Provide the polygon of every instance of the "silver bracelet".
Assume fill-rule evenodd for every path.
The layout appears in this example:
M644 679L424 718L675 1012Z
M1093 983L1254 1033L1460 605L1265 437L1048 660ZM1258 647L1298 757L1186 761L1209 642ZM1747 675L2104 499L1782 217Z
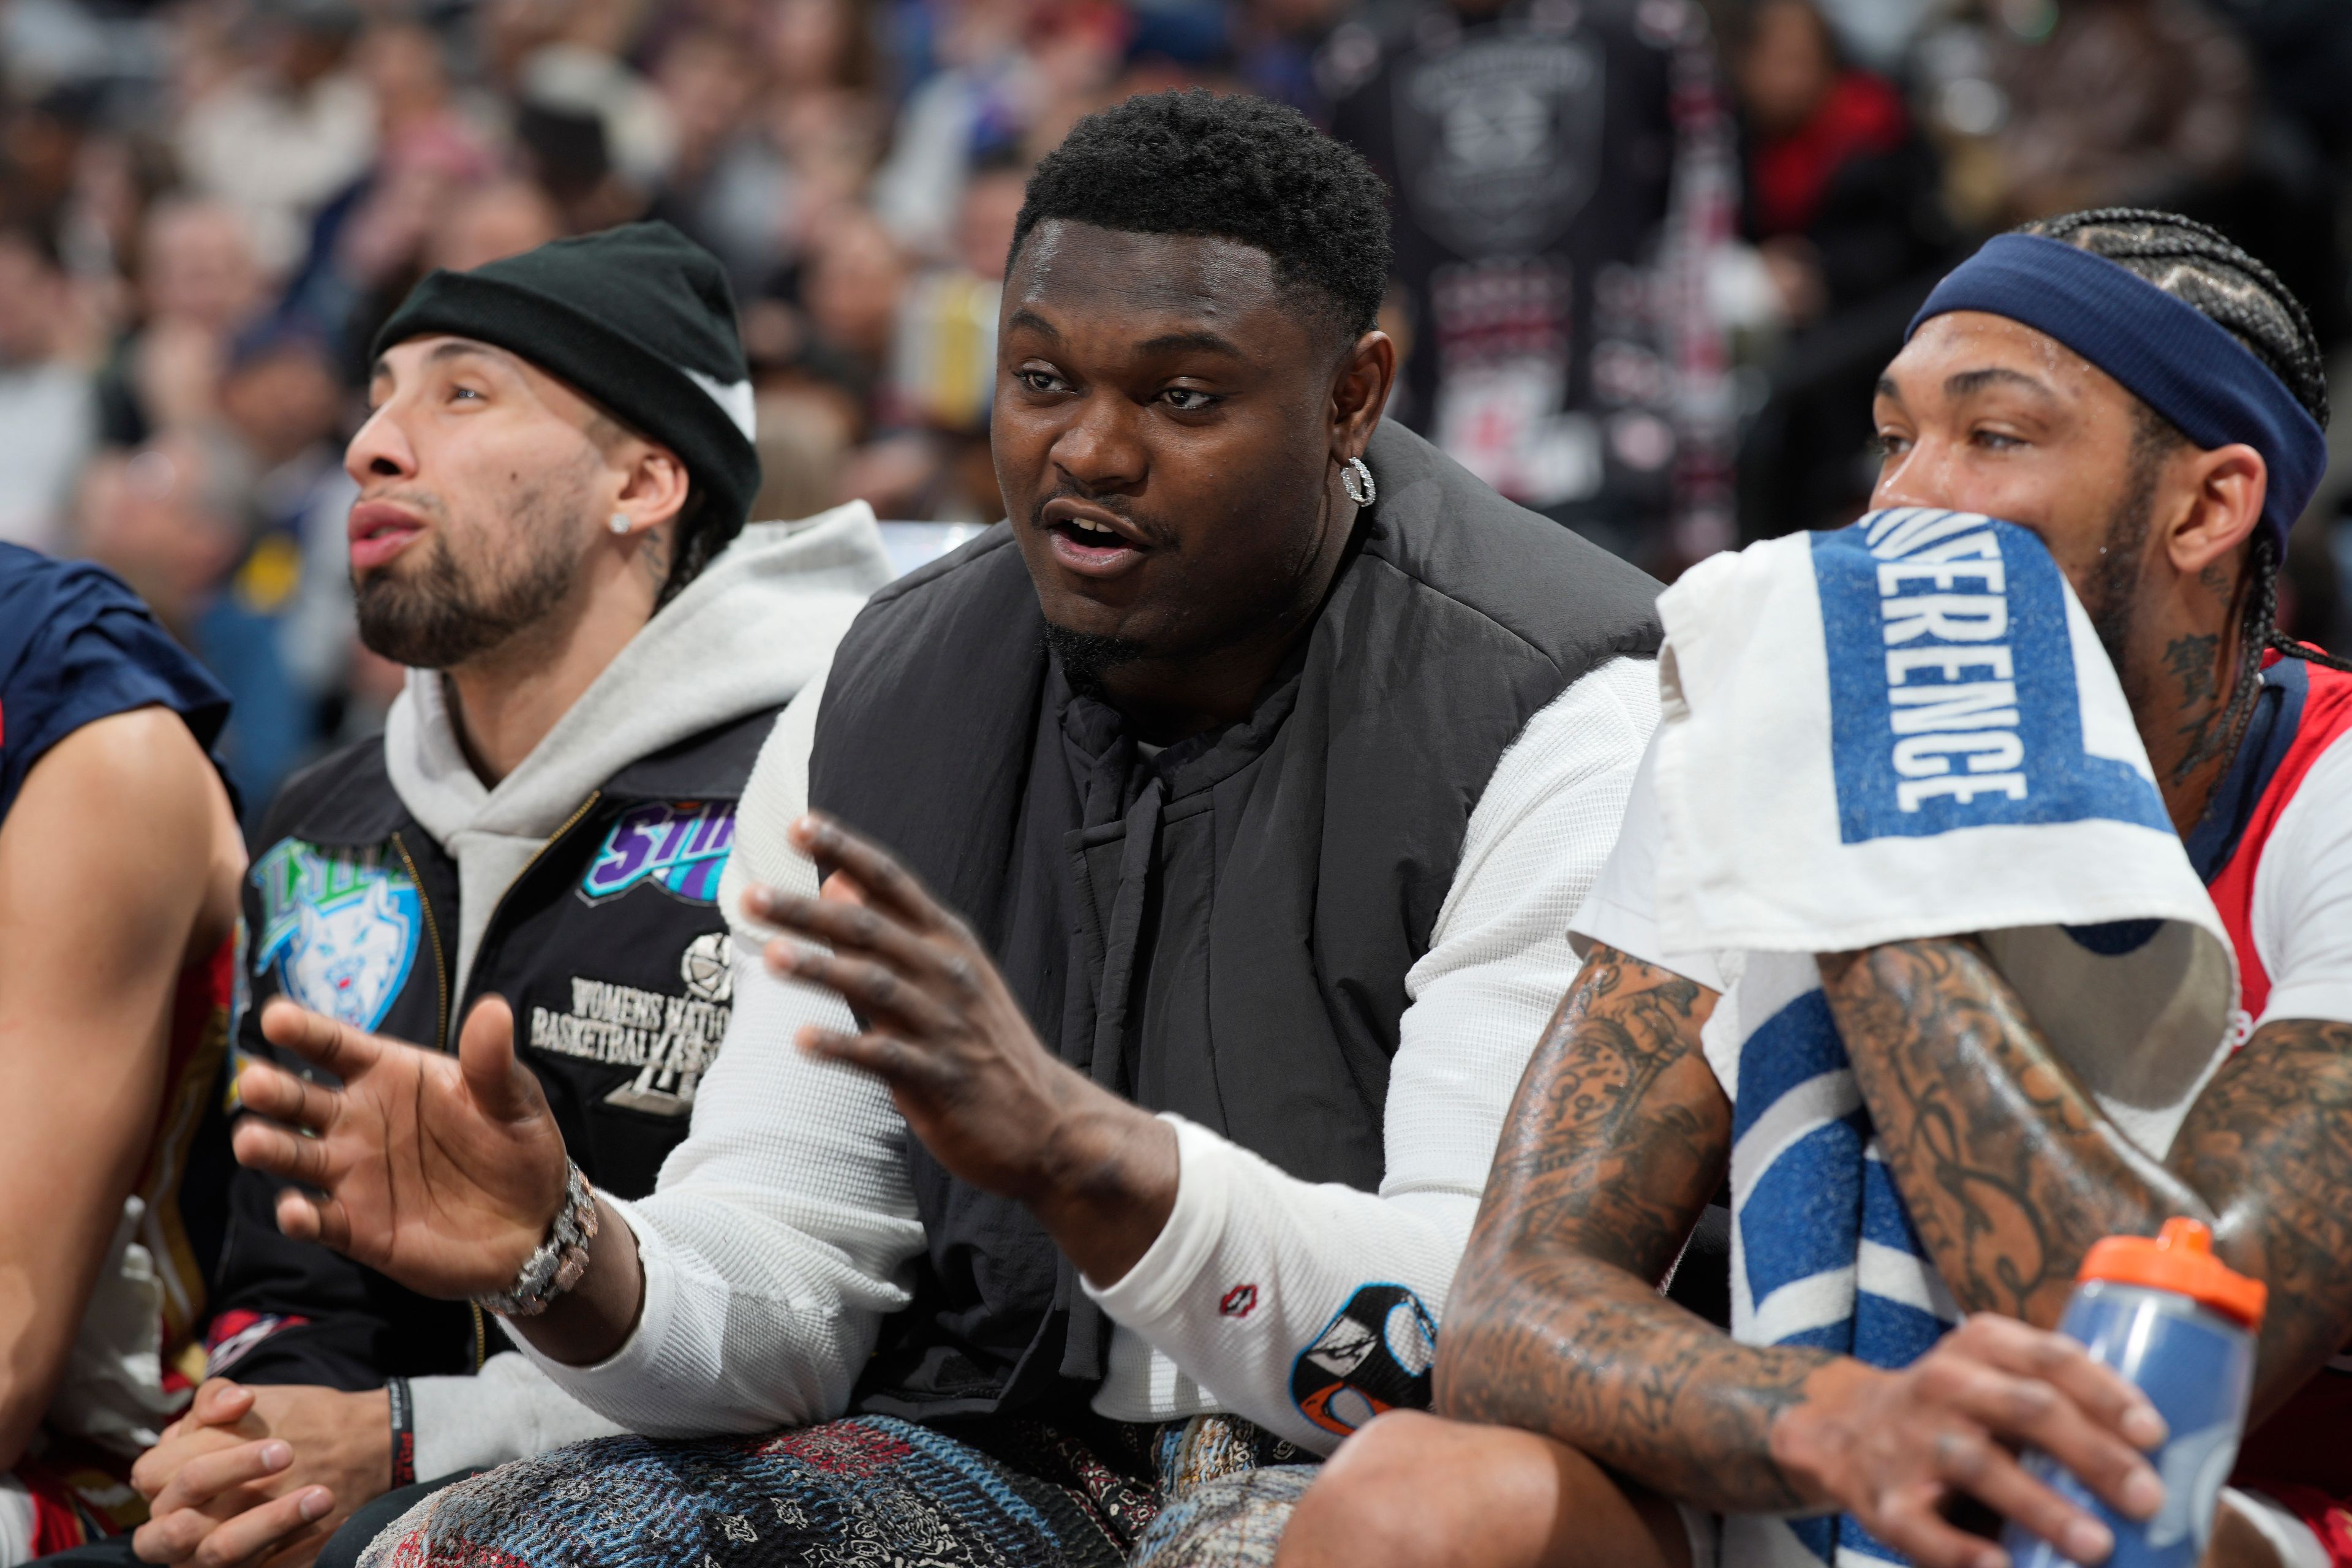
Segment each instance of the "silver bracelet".
M587 1244L598 1234L597 1206L593 1190L575 1163L567 1161L566 1202L551 1225L548 1238L525 1261L512 1284L505 1291L472 1297L473 1303L488 1311L508 1318L532 1317L543 1312L554 1299L574 1288L583 1275L588 1262Z

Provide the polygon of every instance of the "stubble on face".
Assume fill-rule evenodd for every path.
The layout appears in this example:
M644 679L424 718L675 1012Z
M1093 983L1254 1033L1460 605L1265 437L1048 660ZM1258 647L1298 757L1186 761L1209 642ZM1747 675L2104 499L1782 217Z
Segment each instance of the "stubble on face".
M2152 521L2156 493L2160 478L2160 457L2145 450L2143 441L2135 439L2124 493L2108 514L2097 560L2083 585L2081 596L2084 610L2112 665L2129 689L2132 671L2131 645L2145 549Z
M383 568L353 581L359 634L369 650L407 667L445 670L478 659L551 623L573 595L584 560L581 520L588 503L586 465L580 471L561 473L520 491L501 521L489 526L457 522L439 497L418 493L385 496L429 515L436 524L418 568L404 574Z
M2137 646L2143 565L2166 461L2184 442L2177 431L2144 409L2138 411L2124 493L2109 514L2100 556L2081 591L2081 601L2135 712L2145 716L2168 711L2182 751L2168 771L2171 783L2179 784L2235 741L2226 718L2231 701L2218 665L2222 639L2214 633L2191 633L2174 637L2154 658ZM2200 576L2200 585L2225 604L2232 595L2231 584L2210 565Z

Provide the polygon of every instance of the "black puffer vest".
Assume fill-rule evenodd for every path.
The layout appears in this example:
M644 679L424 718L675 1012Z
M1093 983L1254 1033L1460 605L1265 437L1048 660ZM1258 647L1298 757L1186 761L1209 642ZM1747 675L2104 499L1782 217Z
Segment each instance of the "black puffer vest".
M892 848L980 932L1050 1049L1149 1109L1182 1113L1305 1179L1376 1189L1383 1172L1382 1112L1410 968L1423 954L1453 879L1469 817L1504 751L1535 713L1610 657L1655 653L1654 581L1556 525L1508 503L1412 433L1389 424L1367 453L1380 489L1314 627L1244 721L1144 760L1102 705L1072 696L1045 652L1036 594L1006 528L877 594L843 642L831 669L812 758L811 801ZM917 1302L892 1325L860 1392L862 1409L920 1418L1011 1409L1090 1391L1102 1375L1103 1323L1044 1231L1023 1207L958 1183L918 1147L914 1184L929 1239Z

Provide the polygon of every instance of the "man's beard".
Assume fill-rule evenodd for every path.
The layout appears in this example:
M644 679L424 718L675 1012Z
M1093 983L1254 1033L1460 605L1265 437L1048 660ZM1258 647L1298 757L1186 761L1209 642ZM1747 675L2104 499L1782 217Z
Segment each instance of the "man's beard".
M1100 700L1106 696L1104 677L1112 669L1147 658L1150 650L1141 643L1130 638L1076 631L1047 622L1044 628L1044 640L1048 653L1059 666L1073 692Z
M2142 558L2152 518L2163 453L2143 450L2143 442L2136 441L2126 492L2108 516L2101 553L2081 594L2084 610L2115 670L2129 694L2132 681L2127 658L2136 615Z
M445 531L427 542L430 556L413 581L400 581L384 570L353 583L360 640L373 652L406 667L444 670L467 663L548 619L572 592L582 561L569 521L577 509L553 504L543 489L529 492L509 522L520 543L520 559L505 570L459 564Z

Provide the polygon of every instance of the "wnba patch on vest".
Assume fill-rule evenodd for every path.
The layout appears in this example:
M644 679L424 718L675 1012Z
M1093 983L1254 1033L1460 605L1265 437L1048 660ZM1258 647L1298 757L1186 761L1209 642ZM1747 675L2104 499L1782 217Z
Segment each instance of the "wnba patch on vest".
M1964 827L2110 818L2163 829L2170 826L2156 786L2123 762L2086 752L2063 580L2056 564L2029 530L1980 515L1907 508L1876 514L1848 529L1811 538L1830 684L1834 767L1842 842L1937 835Z
M385 863L380 849L330 849L291 838L278 842L255 863L249 874L260 895L262 929L253 936L252 971L258 975L277 964L281 991L297 1004L366 1032L378 1026L409 975L423 935L423 910L418 889L404 870Z
M650 879L668 893L692 902L715 902L719 880L733 842L736 810L732 803L656 802L638 806L624 814L610 829L583 879L578 891L591 904L614 897Z
M583 976L572 977L568 1012L536 1005L530 1009L529 1038L530 1048L599 1063L637 1068L636 1077L606 1095L604 1102L667 1117L689 1111L699 1079L718 1053L731 1018L731 947L726 931L713 931L695 938L680 955L679 973L686 994L672 994Z

